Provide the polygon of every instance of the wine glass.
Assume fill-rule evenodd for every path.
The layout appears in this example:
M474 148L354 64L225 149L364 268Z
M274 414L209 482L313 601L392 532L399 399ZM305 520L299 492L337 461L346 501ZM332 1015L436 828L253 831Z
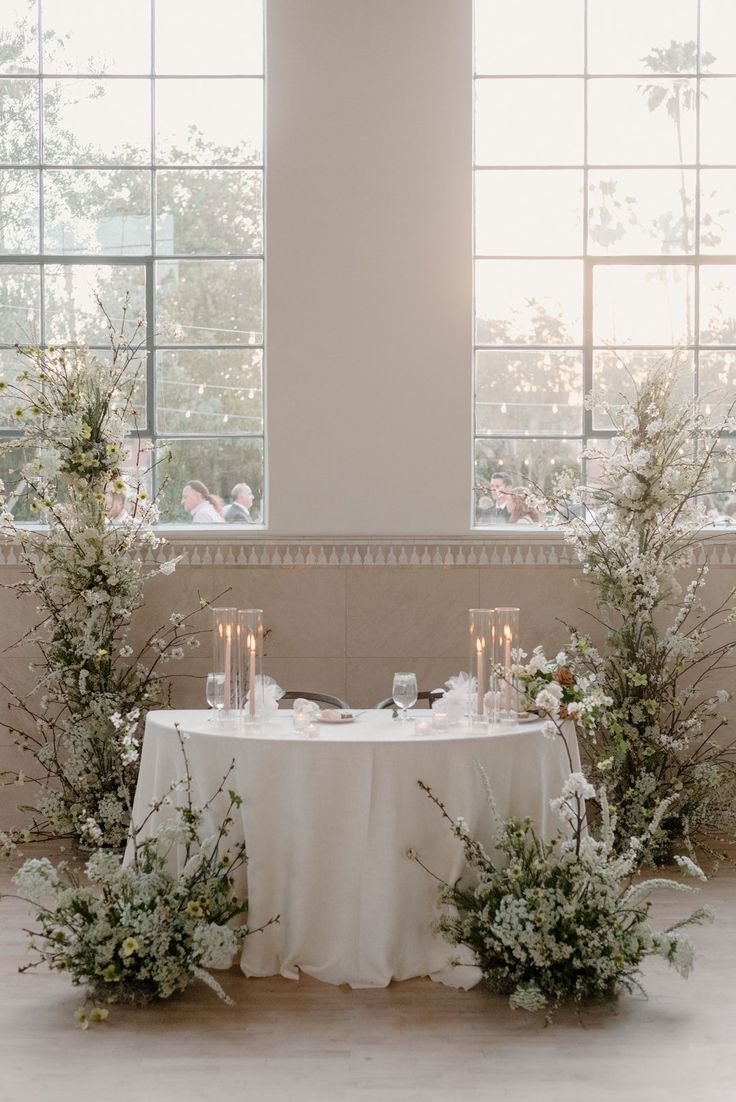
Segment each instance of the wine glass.
M215 711L217 720L219 721L221 712L224 707L225 699L225 673L207 673L206 688L206 699L209 707Z
M416 673L399 672L394 674L392 696L395 704L400 710L399 714L402 721L406 721L408 709L416 703L418 695Z

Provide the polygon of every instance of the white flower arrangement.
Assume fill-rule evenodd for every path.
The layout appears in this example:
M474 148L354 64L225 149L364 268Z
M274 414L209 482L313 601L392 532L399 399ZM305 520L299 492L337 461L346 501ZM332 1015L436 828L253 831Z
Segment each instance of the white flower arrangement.
M13 878L22 899L34 905L39 928L29 931L35 959L20 971L46 964L51 970L67 972L75 985L86 986L90 1002L143 1004L155 998L165 999L197 979L205 981L226 1003L231 1001L208 970L229 968L239 945L251 931L246 925L231 927L231 922L247 913L247 900L239 896L234 887L236 873L247 863L245 843L228 842L233 810L241 806L241 797L226 787L233 765L212 797L201 807L193 805L190 776L183 739L179 735L186 769L186 780L172 784L167 794L153 804L143 823L130 828L131 861L124 866L118 853L99 849L86 861L86 884L66 861L55 866L47 857L25 860ZM227 808L215 835L202 838L202 816L222 793L227 796ZM183 793L183 800L153 834L142 840L142 831L149 818L171 803L174 791ZM81 1028L108 1015L97 1005L89 1013L85 1005L75 1015ZM171 850L183 846L183 868L178 875L171 871ZM273 917L260 930L279 920Z
M602 473L597 490L560 480L554 494L540 501L541 508L561 526L597 596L598 619L607 629L607 647L602 655L573 627L567 651L570 668L578 684L594 677L608 701L593 723L580 726L581 740L595 771L605 773L611 799L618 812L619 844L625 848L631 835L643 836L662 800L675 794L642 856L657 863L669 859L676 841L721 832L735 776L733 743L718 736L728 721L722 707L731 693L712 684L720 669L729 669L736 646L733 630L735 588L718 606L707 613L700 596L709 572L705 552L709 536L703 498L712 488L716 461L735 458L721 434L735 427L730 415L719 424L710 424L697 402L679 404L674 395L676 364L657 367L621 405L600 407L616 429L611 451L589 451ZM682 575L688 570L695 576L682 588Z
M537 836L532 819L500 820L486 774L481 769L493 825L495 848L501 856L494 861L481 843L472 837L464 818L453 819L425 782L417 782L438 808L463 846L466 862L465 876L452 884L440 880L440 903L444 910L434 928L452 944L468 947L490 991L507 996L511 1007L533 1011L588 999L614 999L623 991L639 989L640 964L647 956L660 955L685 978L693 966L694 948L680 932L683 927L712 920L710 908L702 907L663 932L656 931L649 922L650 894L656 889L690 890L683 882L659 879L637 882L633 880L646 839L631 839L625 853L616 852L616 815L610 815L604 789L597 792L582 773L572 773L552 807L560 815L561 827L554 840L546 843ZM600 841L587 834L584 804L597 796L603 816ZM683 873L706 879L699 867L688 857L680 860ZM431 873L413 850L407 855ZM659 817L667 811L666 800L656 812Z
M143 559L163 542L150 529L158 511L141 484L125 485L126 437L136 433L135 407L136 367L143 342L140 320L126 337L126 306L119 332L106 316L111 354L98 360L84 348L18 348L27 365L14 384L0 384L13 400L21 434L0 444L0 454L25 456L17 479L25 488L30 515L45 521L49 530L32 529L14 519L11 507L20 490L6 491L0 482L0 510L4 515L2 535L15 541L26 576L13 586L19 596L31 595L42 619L21 641L38 645L41 657L31 665L38 681L29 699L3 685L11 700L10 730L18 747L35 758L34 778L41 790L30 812L36 837L70 834L86 845L120 845L126 837L146 709L167 699L167 683L161 667L184 654L181 646L194 638L189 618L197 609L153 633L138 649L128 642L134 615L143 603L144 584L151 575L174 571L176 559L148 568ZM130 510L126 523L111 524L106 514L106 494L127 491ZM0 774L6 783L19 783L22 770Z

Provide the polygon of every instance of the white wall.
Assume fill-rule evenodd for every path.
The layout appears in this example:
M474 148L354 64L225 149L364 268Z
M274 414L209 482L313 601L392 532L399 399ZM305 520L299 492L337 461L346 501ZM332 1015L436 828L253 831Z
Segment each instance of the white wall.
M275 535L463 534L470 526L471 449L471 141L472 81L470 0L267 0L267 374L270 531Z

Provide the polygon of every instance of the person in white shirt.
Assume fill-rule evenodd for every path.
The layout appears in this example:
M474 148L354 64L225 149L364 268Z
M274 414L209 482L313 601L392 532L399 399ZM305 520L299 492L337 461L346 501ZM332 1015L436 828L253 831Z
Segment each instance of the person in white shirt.
M231 493L232 503L225 509L224 516L225 521L229 523L253 523L250 512L254 499L253 491L247 484L241 483L234 486Z
M198 480L191 480L184 485L182 493L182 505L186 511L190 513L193 523L204 524L215 524L224 523L222 501L215 495L210 493L206 486Z

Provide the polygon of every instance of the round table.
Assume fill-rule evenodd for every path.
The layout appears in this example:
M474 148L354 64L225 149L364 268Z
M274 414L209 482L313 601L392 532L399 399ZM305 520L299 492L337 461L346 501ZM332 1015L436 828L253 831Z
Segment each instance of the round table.
M476 732L463 725L442 733L416 735L413 719L403 723L386 710L361 713L351 724L320 724L318 737L307 738L293 731L291 712L280 711L263 730L227 728L206 711L155 711L148 713L133 819L142 822L151 803L185 772L176 727L185 735L196 804L204 803L217 788L232 761L235 766L227 784L244 798L230 837L247 840L249 923L254 928L278 913L281 922L245 940L241 963L245 975L298 977L299 971L333 984L347 983L354 987L386 986L391 980L427 975L458 987L470 987L481 978L475 967L450 968L447 961L459 953L430 929L437 915L437 883L405 854L410 847L442 880L453 881L461 875L464 863L462 846L416 781L426 781L453 817L464 816L472 833L490 847L493 833L479 763L488 775L501 816L532 816L542 837L552 837L561 823L549 806L573 768L581 768L573 726L567 723L564 737L544 737L541 722ZM205 835L211 833L224 807L219 796L203 823ZM147 825L147 833L171 810L164 807Z

